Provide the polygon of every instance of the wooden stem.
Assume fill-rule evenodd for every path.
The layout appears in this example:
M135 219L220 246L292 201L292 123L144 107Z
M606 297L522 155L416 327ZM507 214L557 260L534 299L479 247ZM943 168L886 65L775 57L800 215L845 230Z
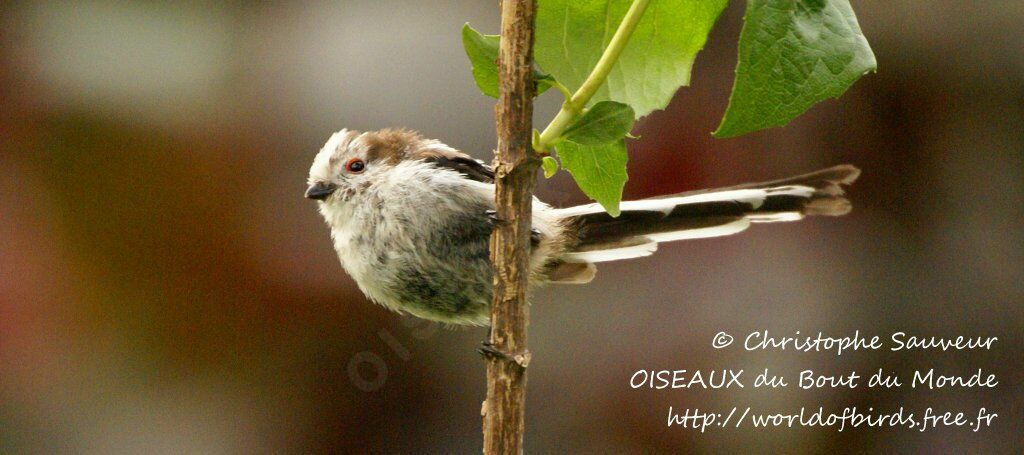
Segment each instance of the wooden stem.
M502 8L501 43L499 57L500 94L496 108L498 143L495 160L496 216L500 220L491 238L490 255L494 273L494 290L491 311L491 343L497 352L506 354L490 356L487 362L487 395L483 410L484 454L521 454L523 450L526 369L529 359L526 342L528 315L526 297L529 275L529 243L532 221L532 191L540 159L532 149L532 128L533 100L536 92L532 61L536 5L535 0L503 0Z

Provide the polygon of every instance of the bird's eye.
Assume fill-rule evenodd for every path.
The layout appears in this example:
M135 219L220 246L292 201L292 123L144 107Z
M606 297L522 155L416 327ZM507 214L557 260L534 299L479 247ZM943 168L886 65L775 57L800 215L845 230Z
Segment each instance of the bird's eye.
M348 172L353 173L358 173L362 172L365 168L365 162L358 158L353 158L347 162L345 168Z

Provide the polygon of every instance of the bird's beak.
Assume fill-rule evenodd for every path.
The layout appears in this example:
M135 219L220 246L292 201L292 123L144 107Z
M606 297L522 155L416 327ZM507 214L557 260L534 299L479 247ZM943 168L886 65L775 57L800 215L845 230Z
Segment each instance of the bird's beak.
M307 198L317 200L325 200L336 191L337 185L329 183L318 182L306 188L305 197Z

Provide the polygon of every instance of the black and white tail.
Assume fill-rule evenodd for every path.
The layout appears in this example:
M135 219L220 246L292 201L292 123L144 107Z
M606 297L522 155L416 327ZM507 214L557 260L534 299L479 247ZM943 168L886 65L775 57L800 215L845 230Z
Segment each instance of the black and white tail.
M851 204L845 197L841 186L853 183L861 171L851 165L841 165L803 175L775 181L741 185L732 187L683 193L655 198L621 203L621 216L612 218L597 204L558 209L560 217L569 221L577 240L560 259L564 263L587 264L640 257L652 254L660 242L713 237L735 234L748 228L751 224L799 220L808 215L840 216L850 212Z

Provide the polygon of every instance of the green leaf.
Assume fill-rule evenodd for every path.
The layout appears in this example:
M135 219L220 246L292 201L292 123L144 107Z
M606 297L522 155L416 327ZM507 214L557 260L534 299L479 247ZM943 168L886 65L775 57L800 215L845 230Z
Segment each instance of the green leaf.
M462 38L465 51L471 63L473 76L478 87L485 95L495 98L499 97L499 87L498 64L500 41L500 35L484 35L475 30L467 22L462 29ZM534 76L537 81L537 90L538 94L542 93L552 86L554 81L554 77L535 69Z
M618 216L620 212L619 207L624 186L627 179L626 169L627 153L624 138L615 142L594 146L581 145L570 141L562 141L555 146L563 168L570 172L580 188L586 195L601 204L610 215Z
M736 78L727 110L719 127L713 134L717 137L731 137L766 128L784 125L819 101L840 96L861 76L876 69L876 60L861 30L848 0L748 0L744 26L741 33Z
M632 106L637 116L644 116L654 110L664 108L681 85L688 85L693 62L698 51L703 47L709 31L726 4L726 0L654 0L649 6L604 85L598 91L590 103L608 100L616 101ZM577 90L594 67L632 2L627 0L538 0L535 57L540 66L573 91Z
M635 115L633 109L627 105L611 101L602 101L592 107L563 133L563 138L582 145L598 145L610 143L621 139L630 132L634 123Z
M472 65L472 71L474 79L478 87L485 95L497 98L499 94L498 73L498 67L497 62L498 58L500 37L496 35L484 35L479 33L467 23L462 27L462 39L466 53Z
M542 160L542 166L544 173L545 178L550 178L555 175L555 174L559 168L559 164L553 157L549 156L545 156Z

